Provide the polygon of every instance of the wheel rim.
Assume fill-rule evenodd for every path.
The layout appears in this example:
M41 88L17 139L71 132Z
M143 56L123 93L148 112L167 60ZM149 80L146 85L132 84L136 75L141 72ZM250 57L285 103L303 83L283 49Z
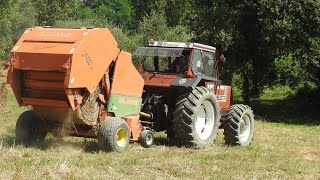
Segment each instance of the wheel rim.
M212 104L208 101L206 101L202 103L197 110L196 114L195 123L195 127L196 133L200 140L204 140L208 139L211 135L214 127L214 121L215 113Z
M127 133L125 129L123 128L121 128L117 131L116 136L116 142L117 146L122 147L124 147L126 144Z
M152 134L147 134L145 140L147 145L152 145L153 141L153 137Z
M248 114L245 114L241 117L240 122L240 141L243 142L247 141L250 135L251 127L251 123L250 118Z

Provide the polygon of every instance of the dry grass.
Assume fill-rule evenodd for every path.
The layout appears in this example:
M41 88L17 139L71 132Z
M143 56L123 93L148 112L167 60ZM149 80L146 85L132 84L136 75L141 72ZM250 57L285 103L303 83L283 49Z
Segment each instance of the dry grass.
M7 93L7 89L5 84L6 80L6 75L5 77L4 71L3 73L1 69L0 72L0 112L2 112L6 104Z
M49 135L43 144L28 148L15 144L15 122L18 116L24 109L17 106L13 96L10 96L5 110L0 117L0 179L320 179L320 126L316 125L311 126L301 125L288 125L280 123L272 123L261 120L256 123L256 131L253 145L246 147L227 147L223 145L222 135L220 131L217 144L207 149L187 149L162 145L164 134L158 134L158 145L147 149L142 148L139 144L131 144L125 153L105 153L98 150L97 143L94 139L90 139L66 137L61 139L57 139Z

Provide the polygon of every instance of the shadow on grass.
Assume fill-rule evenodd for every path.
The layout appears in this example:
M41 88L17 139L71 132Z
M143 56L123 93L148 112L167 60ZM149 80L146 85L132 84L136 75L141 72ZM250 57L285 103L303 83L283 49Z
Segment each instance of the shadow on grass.
M169 138L163 137L155 137L155 145L171 146L174 146L174 144L169 141Z
M94 153L99 152L100 149L98 143L93 139L88 139L84 138L80 139L75 138L76 140L68 138L68 139L51 137L50 136L43 141L33 141L29 143L25 144L23 144L17 140L15 136L10 134L7 134L0 137L0 143L2 143L2 146L7 147L12 147L16 146L21 145L28 148L35 148L43 150L45 150L57 147L71 147L76 149L80 149L88 153Z
M1 145L5 147L9 147L14 146L18 144L16 141L16 140L15 136L7 134L4 134L6 135L3 135L0 137L0 141Z
M250 105L254 111L256 119L260 119L266 121L281 123L299 125L316 125L316 126L320 125L320 102L310 101L310 99L307 99L300 96L295 96L287 99L281 100L255 100L251 101Z
M192 145L179 142L176 140L170 141L170 139L166 137L155 137L155 143L153 143L157 146L159 145L162 146L173 147L188 148L193 148L197 149L197 147L192 146Z
M24 146L21 142L17 141L15 135L11 134L6 134L0 137L0 142L2 146L7 147L12 147L16 146L21 145L27 148L34 148L46 151L48 149L60 147L71 147L75 149L80 149L84 152L89 153L96 153L100 151L101 150L97 141L97 140L90 138L81 138L83 137L76 138L72 138L65 136L68 138L59 138L53 137L49 135L48 136L45 140L41 142L39 141L34 141ZM176 146L176 145L172 143L165 137L155 137L155 145L171 146L169 147Z

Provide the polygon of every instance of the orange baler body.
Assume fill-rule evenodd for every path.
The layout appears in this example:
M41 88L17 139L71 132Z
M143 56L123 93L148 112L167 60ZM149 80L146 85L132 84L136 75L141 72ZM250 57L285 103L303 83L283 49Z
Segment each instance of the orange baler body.
M130 58L130 54L127 54L119 49L116 41L109 30L105 28L103 29L96 28L88 29L86 28L76 29L36 27L27 29L13 48L11 52L9 61L10 65L8 73L7 83L11 84L15 96L20 105L28 105L65 108L70 107L74 110L81 102L84 91L94 92L99 83L113 61L116 61L121 52L123 58ZM126 84L126 91L131 95L141 97L143 85L143 81L140 77L137 81L140 87L136 88L137 86L133 87L134 93L130 92ZM111 91L122 93L121 83ZM134 81L130 81L130 85L134 85ZM130 65L129 70L133 69ZM126 70L125 66L122 70Z

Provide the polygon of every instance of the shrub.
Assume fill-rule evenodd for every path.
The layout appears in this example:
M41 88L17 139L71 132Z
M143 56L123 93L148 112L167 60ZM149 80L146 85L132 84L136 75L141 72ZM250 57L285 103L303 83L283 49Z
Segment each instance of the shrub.
M307 81L299 84L298 85L295 90L295 93L299 99L301 99L305 102L312 104L320 104L320 87L318 87L315 83Z
M277 83L289 85L292 85L296 83L300 80L297 78L299 78L301 74L301 68L298 62L293 58L292 54L290 54L286 56L281 56L275 59L274 64L274 72L276 73L277 79Z
M232 79L232 96L234 100L241 101L244 99L242 97L243 93L243 78L240 73L236 73L238 72L234 73L233 72Z
M280 100L285 99L289 97L294 95L294 90L292 90L288 85L282 86L284 85L276 85L269 87L265 87L262 91L260 98L262 100Z
M140 22L138 29L138 33L142 35L143 36L145 41L149 40L150 39L158 40L173 41L187 41L191 39L192 38L192 34L190 33L186 27L182 26L179 25L175 27L171 27L167 25L167 21L165 17L162 13L157 13L153 12L150 16L145 16L142 22Z

